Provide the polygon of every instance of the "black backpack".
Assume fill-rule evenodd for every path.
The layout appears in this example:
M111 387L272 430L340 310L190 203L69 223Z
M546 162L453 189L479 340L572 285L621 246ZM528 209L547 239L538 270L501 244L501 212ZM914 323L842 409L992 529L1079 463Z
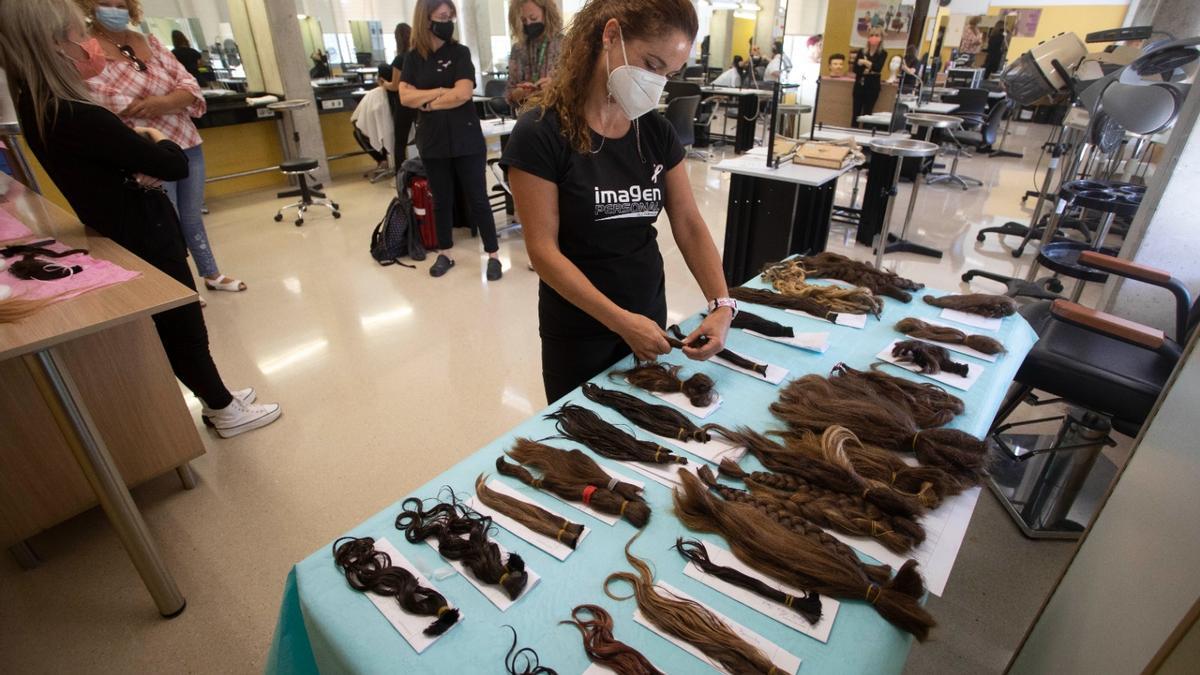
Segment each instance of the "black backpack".
M406 255L415 261L423 261L427 256L415 226L415 218L412 208L411 200L405 187L407 180L407 172L401 171L397 176L397 196L393 198L381 222L374 228L371 239L370 254L382 267L396 264L411 268L416 266L402 263L399 259Z

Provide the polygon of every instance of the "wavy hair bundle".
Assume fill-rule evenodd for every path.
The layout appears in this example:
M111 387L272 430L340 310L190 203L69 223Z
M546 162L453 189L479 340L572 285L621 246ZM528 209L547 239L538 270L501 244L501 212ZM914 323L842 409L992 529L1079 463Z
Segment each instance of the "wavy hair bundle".
M904 340L895 342L892 349L892 356L902 363L910 363L919 368L921 373L930 374L937 374L944 371L964 377L969 376L969 366L964 362L953 361L947 349L941 346L919 340Z
M333 560L343 572L350 586L356 590L394 598L405 611L415 615L435 617L434 622L425 628L423 633L428 636L440 635L450 628L459 618L459 610L449 607L446 598L433 589L420 585L414 574L405 568L393 565L389 555L374 548L374 538L342 537L333 543Z
M665 364L657 362L640 363L629 370L612 372L609 377L623 377L629 384L647 391L663 393L673 393L678 392L684 394L692 405L701 408L711 405L716 396L715 384L710 377L702 373L696 373L685 380L680 377L681 366Z
M866 396L874 394L908 411L921 429L943 426L965 410L965 402L932 383L918 382L891 375L879 369L880 364L873 364L870 370L860 371L841 363L832 368L829 381L832 385L850 391L861 392Z
M625 557L638 573L619 572L609 575L604 582L605 593L615 600L634 598L639 610L656 626L665 632L690 644L732 673L754 673L763 674L781 672L760 650L743 639L718 617L705 607L693 601L677 597L655 588L653 576L648 565L630 552L630 546L637 535L625 545ZM613 594L609 586L618 581L626 582L633 588L632 595L623 597Z
M671 450L651 441L641 440L605 421L591 409L571 403L565 403L557 411L546 415L546 419L554 420L558 431L563 437L586 446L601 456L618 461L636 461L660 464L687 464L687 458L676 454Z
M616 639L613 633L613 620L610 614L600 606L591 604L583 604L572 609L571 620L559 623L573 625L581 632L585 652L590 660L620 675L663 675L645 656L635 649Z
M559 517L536 505L489 489L486 484L486 476L482 473L477 479L475 485L477 498L485 505L527 527L533 531L551 538L574 549L585 527Z
M699 479L688 472L681 472L682 488L674 491L675 512L689 529L717 534L725 538L738 559L769 576L789 584L833 597L866 601L890 623L924 641L936 621L918 602L925 591L915 561L907 561L892 579L881 584L868 577L859 566L847 564L826 554L823 548L762 516L752 507L719 499L709 493Z
M709 426L702 427L695 424L682 412L670 406L649 403L639 398L620 391L606 389L592 383L585 383L582 387L582 392L589 400L612 409L616 411L639 427L656 435L681 441L691 440L705 442L710 441Z
M894 298L904 302L911 302L911 295L905 291L920 290L924 285L884 269L877 269L870 263L857 261L836 253L826 251L821 253L799 259L798 263L809 277L837 279L870 289L873 293Z
M1011 298L1003 295L981 294L965 294L961 295L949 295L938 297L927 295L923 298L925 303L941 308L952 309L990 318L1001 318L1010 316L1016 312L1016 302Z
M846 287L834 284L828 285L810 284L806 282L806 273L799 260L789 259L766 267L762 273L762 278L771 284L778 291L787 296L813 299L827 306L831 311L850 314L872 314L878 317L883 308L883 301L869 289L859 286Z
M968 334L953 327L928 323L914 317L908 317L896 323L895 328L898 332L914 337L949 344L960 344L988 355L994 355L1006 352L1004 345L997 340L988 336L977 334Z

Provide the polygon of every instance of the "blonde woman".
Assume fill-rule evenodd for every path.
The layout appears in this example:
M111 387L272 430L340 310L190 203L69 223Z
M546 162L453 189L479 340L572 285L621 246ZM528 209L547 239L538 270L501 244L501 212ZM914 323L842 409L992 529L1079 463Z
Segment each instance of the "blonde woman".
M881 74L887 61L887 51L882 49L883 31L882 27L871 27L868 32L866 49L857 51L853 68L855 81L852 92L852 126L859 126L859 116L871 114L874 108L880 92Z
M189 163L184 151L159 130L146 127L129 128L116 115L92 102L84 80L109 67L98 41L88 37L82 15L69 0L0 0L0 64L6 71L22 128L31 150L84 224L113 240L193 291L196 285L186 261L186 249L178 227L150 214L172 213L159 184L187 176ZM224 438L264 426L280 418L279 404L256 405L254 389L231 392L225 386L212 359L203 314L196 302L154 315L153 320L174 374L204 403L203 418Z
M143 19L140 0L75 0L91 22L91 36L96 38L108 63L101 74L87 80L93 99L119 116L129 127L142 126L158 128L185 151L189 166L188 176L180 180L168 182L164 186L179 214L186 242L194 263L208 290L237 292L246 290L246 283L221 274L210 245L202 217L204 199L205 167L201 138L192 120L206 113L206 104L197 81L156 37L143 35L130 27Z
M709 315L685 341L684 355L702 361L721 350L736 308L728 293L717 248L695 202L682 147L669 122L654 110L668 75L682 69L691 52L699 22L691 0L589 0L571 22L554 82L528 102L529 109L520 117L503 154L531 260L541 279L538 305L544 387L548 401L555 401L632 352L643 361L672 351L663 330L667 316L664 267L654 224L665 207L674 241L709 305Z
M509 57L506 97L514 107L519 106L526 98L550 84L552 74L560 56L562 40L562 17L555 0L510 0L508 17L510 28L515 39Z

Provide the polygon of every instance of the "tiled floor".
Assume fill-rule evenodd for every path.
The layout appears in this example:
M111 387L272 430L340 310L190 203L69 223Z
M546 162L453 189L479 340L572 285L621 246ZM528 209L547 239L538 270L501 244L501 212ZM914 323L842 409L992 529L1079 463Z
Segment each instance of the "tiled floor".
M173 621L161 621L101 512L93 510L31 540L46 562L37 570L22 572L8 556L0 555L0 670L7 672L261 672L288 566L542 407L536 320L536 282L519 235L502 241L505 278L487 284L477 241L459 240L458 266L443 279L431 279L425 270L375 266L367 254L370 232L388 205L390 186L368 184L352 172L329 186L344 210L341 221L313 214L302 229L271 221L277 201L268 193L212 201L208 227L222 271L243 278L251 289L243 294L206 293L215 360L231 386L255 385L263 399L283 402L284 419L266 429L224 442L204 432L208 454L193 463L200 482L196 490L182 491L172 473L138 489L134 494L190 602L187 612ZM1072 544L1026 540L990 494L984 491L944 598L929 602L940 625L930 643L914 646L907 670L914 673L999 673L1067 558ZM914 224L914 238L948 252L941 261L904 255L888 260L900 273L940 288L959 288L959 274L968 267L1022 274L1032 255L1016 260L993 238L976 243L977 229L1010 219L1027 220L1019 197L1036 183L1034 169L1046 128L1016 124L1008 145L1025 151L1025 159L964 159L959 171L985 180L984 189L922 187ZM687 165L698 201L718 244L723 238L728 177L696 160ZM701 307L702 299L665 227L662 239L672 317L681 318ZM837 228L829 247L865 259L871 253ZM849 179L841 187L841 203L849 198Z

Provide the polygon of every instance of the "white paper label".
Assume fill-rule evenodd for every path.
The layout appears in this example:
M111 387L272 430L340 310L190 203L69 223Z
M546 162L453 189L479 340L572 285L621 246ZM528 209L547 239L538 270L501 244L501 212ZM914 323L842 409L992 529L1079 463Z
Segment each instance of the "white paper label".
M779 385L788 374L788 370L784 368L770 364L765 364L757 359L749 359L752 361L766 366L766 374L764 375L753 370L736 365L718 356L713 356L710 361L747 375L774 385Z

